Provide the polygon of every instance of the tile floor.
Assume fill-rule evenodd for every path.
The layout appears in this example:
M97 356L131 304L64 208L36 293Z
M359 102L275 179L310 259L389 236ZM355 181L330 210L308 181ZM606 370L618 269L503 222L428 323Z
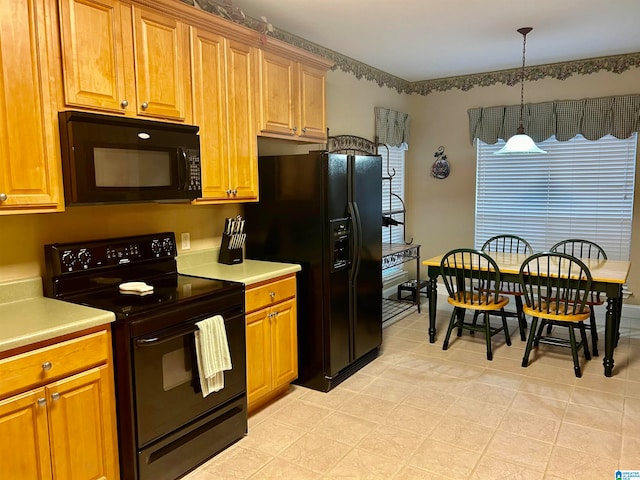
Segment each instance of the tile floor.
M520 367L524 346L512 323L513 346L507 347L501 334L494 337L494 361L486 361L483 335L455 337L447 351L441 350L443 334L450 312L445 301L438 313L438 337L435 344L428 343L426 305L421 314L413 313L384 329L383 350L378 358L327 394L293 385L287 395L249 418L249 435L184 477L189 480L264 479L468 479L566 479L597 480L614 479L616 469L640 470L640 319L622 318L621 339L615 353L616 364L613 378L603 377L602 356L583 363L583 378L574 378L570 350L544 346L539 354L533 353L528 369ZM600 341L601 356L605 349Z

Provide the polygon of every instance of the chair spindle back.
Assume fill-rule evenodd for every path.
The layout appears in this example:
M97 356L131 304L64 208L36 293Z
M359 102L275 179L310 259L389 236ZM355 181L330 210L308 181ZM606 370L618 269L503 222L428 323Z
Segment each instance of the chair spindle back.
M520 281L526 304L530 308L535 309L543 315L572 315L584 313L592 281L592 276L587 266L577 258L569 254L557 252L543 252L528 257L521 266L519 275Z
M485 242L481 249L483 251L507 253L512 253L533 254L533 247L524 239L515 235L502 234L504 235L496 235Z
M591 241L582 239L568 239L557 243L550 248L550 252L559 252L568 254L580 258L584 258L606 260L607 256L603 248Z
M470 303L475 296L475 303L480 305L492 303L497 303L501 284L499 269L495 261L485 253L474 249L461 248L453 250L444 255L441 261L441 274L450 297L462 302Z

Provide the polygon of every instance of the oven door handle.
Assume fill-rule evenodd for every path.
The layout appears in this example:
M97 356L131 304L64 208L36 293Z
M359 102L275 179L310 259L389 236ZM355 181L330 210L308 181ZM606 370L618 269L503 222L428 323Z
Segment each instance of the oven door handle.
M136 339L136 345L141 347L150 346L156 345L162 343L196 332L198 329L197 325L190 328L176 333L164 336L141 338Z

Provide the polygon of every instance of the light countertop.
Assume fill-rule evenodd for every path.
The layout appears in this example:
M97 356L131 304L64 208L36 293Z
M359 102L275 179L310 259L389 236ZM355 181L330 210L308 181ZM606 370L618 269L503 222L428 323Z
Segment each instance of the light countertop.
M284 275L294 273L301 270L301 266L297 264L284 263L245 259L240 264L230 265L222 264L217 262L218 254L218 249L210 249L180 254L178 258L178 271L183 274L240 282L249 285L272 279Z
M115 320L115 315L111 312L44 297L42 289L42 281L40 277L32 278L0 283L0 353L20 347L47 340L93 327L108 324ZM269 262L245 259L242 264L228 265L217 263L218 249L212 249L191 252L177 256L179 273L239 282L249 285L300 271L301 267L296 264Z
M53 299L42 296L42 282L40 277L36 277L12 282L0 283L0 352L6 351L38 342L55 338L67 334L110 323L115 319L115 315L110 312Z

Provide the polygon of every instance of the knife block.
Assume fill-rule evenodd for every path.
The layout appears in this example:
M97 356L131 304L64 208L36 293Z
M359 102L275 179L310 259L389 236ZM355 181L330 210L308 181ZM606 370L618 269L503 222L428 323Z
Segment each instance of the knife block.
M232 236L223 232L221 246L220 248L218 262L221 263L230 265L239 264L243 262L243 252L242 248L231 248L230 243Z

